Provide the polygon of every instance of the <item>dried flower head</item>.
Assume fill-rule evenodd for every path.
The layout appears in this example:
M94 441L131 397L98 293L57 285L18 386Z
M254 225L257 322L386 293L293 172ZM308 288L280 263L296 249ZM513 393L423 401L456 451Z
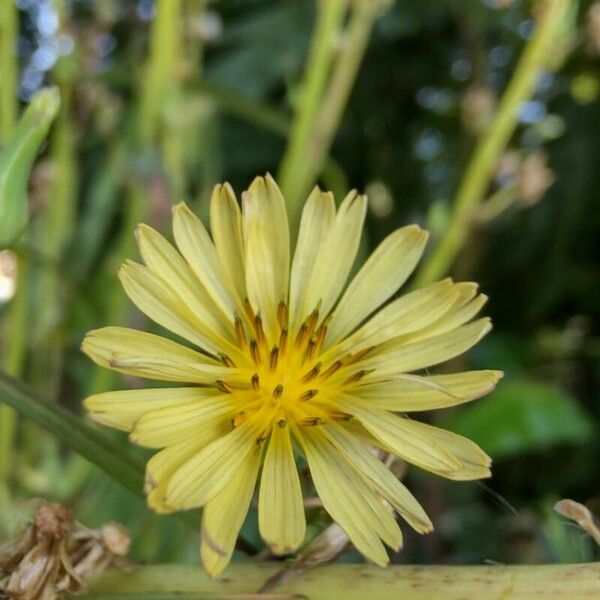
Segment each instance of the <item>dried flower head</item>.
M60 504L41 503L31 524L16 538L0 547L0 598L4 598L3 592L12 600L52 600L63 597L63 593L77 591L86 579L97 574L126 555L129 548L129 537L123 527L115 523L107 523L98 530L92 531L77 523L69 510Z
M258 511L260 533L276 555L294 552L305 536L303 497L294 455L303 454L324 507L366 557L383 566L389 561L383 542L397 551L403 538L395 518L397 512L419 533L432 530L431 522L415 498L370 450L375 446L438 475L457 480L489 477L490 458L471 440L409 418L406 413L458 405L489 393L502 375L496 371L474 371L449 375L414 374L465 352L491 329L489 318L471 321L487 300L473 283L455 283L448 279L412 292L386 304L412 273L425 247L427 234L416 225L404 227L387 236L346 287L358 250L366 209L366 198L352 191L336 210L332 195L315 188L305 203L293 259L284 199L272 177L257 178L242 196L242 211L229 185L216 186L211 203L212 240L201 221L182 203L174 207L173 230L177 251L161 234L142 224L137 231L137 241L146 266L127 260L119 274L128 297L150 318L197 348L193 349L161 336L120 327L109 327L89 332L81 347L97 364L130 375L179 383L179 387L108 392L88 397L85 404L95 421L130 432L131 441L159 450L146 465L148 504L159 513L202 507L201 555L208 572L218 574L229 561L261 472Z

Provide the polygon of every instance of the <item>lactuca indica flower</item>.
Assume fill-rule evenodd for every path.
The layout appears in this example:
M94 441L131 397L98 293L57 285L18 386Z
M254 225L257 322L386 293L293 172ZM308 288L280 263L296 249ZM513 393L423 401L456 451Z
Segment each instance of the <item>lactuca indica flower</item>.
M305 205L292 259L285 201L272 177L257 178L242 196L242 210L228 184L215 187L210 212L212 235L183 202L174 208L173 233L177 250L157 231L141 224L136 236L145 266L128 260L121 269L120 278L128 297L151 319L189 343L192 347L149 333L121 327L106 327L87 334L82 349L98 364L129 375L178 383L181 387L117 391L90 396L85 403L95 421L130 432L131 441L160 450L147 463L146 491L149 505L159 513L202 507L201 555L207 571L216 575L227 565L259 479L258 514L260 533L276 555L296 550L306 534L303 494L294 456L303 454L324 507L341 526L359 551L380 566L389 562L383 542L396 551L402 544L402 535L394 514L399 513L417 532L429 532L433 526L417 500L372 452L375 447L448 479L467 480L489 477L490 458L471 440L409 418L406 413L453 406L478 398L492 390L502 374L485 370L442 375L415 374L465 352L490 330L489 318L472 320L486 301L473 283L454 283L449 278L389 301L414 270L426 243L427 233L412 224L386 237L346 287L359 245L368 202L352 191L336 210L332 195L315 188Z

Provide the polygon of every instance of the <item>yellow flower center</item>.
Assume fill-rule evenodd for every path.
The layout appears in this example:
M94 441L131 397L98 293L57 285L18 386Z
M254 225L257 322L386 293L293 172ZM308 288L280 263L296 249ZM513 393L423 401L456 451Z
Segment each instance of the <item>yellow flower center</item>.
M231 422L235 428L252 419L256 419L260 432L257 442L261 443L275 426L284 427L290 424L302 426L314 426L329 421L349 420L352 415L338 410L327 401L345 391L362 379L366 371L348 369L369 352L371 347L337 359L331 349L323 353L322 349L327 331L326 321L319 323L319 313L316 309L309 315L293 335L289 335L286 304L281 302L278 308L278 329L275 336L276 344L269 342L265 333L260 315L256 315L247 301L245 319L235 318L235 328L238 347L249 356L249 363L254 365L255 370L246 386L233 385L223 380L217 381L217 386L222 392L229 393L237 411ZM220 357L225 365L235 367L234 362L225 354Z

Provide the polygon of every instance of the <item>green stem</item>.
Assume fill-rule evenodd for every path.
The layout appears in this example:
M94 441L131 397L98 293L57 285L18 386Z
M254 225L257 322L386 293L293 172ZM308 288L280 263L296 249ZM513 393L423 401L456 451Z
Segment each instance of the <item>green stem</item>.
M0 144L4 144L14 133L17 111L17 61L16 44L18 32L18 12L15 2L1 1L0 6ZM15 375L20 373L26 345L24 333L27 316L26 265L25 260L17 259L17 291L7 315L7 337L11 342L5 345L5 350L0 359L5 368ZM4 405L0 407L0 493L4 487L8 494L10 476L12 469L12 455L16 426L16 413L10 408Z
M302 191L304 187L303 167L307 154L309 142L313 131L335 53L335 41L341 27L347 8L347 0L319 0L316 26L312 42L304 79L301 85L301 93L297 106L288 144L279 171L278 179L287 202L291 222L293 223L301 201Z
M11 407L21 415L32 420L45 430L57 437L60 441L82 456L108 473L112 478L139 495L143 494L144 463L124 454L120 446L76 416L56 403L52 403L37 396L22 383L4 372L0 370L0 401Z
M482 598L510 600L546 600L550 598L594 599L600 597L599 565L595 563L581 564L532 565L524 566L488 565L474 566L391 566L385 569L370 565L350 565L334 564L309 570L287 581L264 598L328 600L335 598L358 600L373 598L380 600L454 600L469 598ZM126 600L160 600L201 597L206 598L263 598L255 593L266 580L282 568L278 563L261 564L238 563L230 564L224 577L210 578L198 566L159 565L141 566L129 572L108 571L90 584L89 594L82 597L88 600Z
M16 120L18 99L17 94L17 62L16 43L18 32L18 10L14 1L3 0L0 4L0 144L5 143L11 136L14 130Z
M304 179L299 191L302 197L307 193L309 188L318 175L330 148L339 125L370 38L374 23L380 12L380 2L372 1L365 2L361 1L354 6L352 16L346 33L342 51L336 62L330 84L320 109L308 147L306 158L307 162L302 172Z
M569 0L548 0L543 7L543 13L534 33L527 44L508 86L501 100L496 116L477 147L467 169L453 204L453 210L448 227L439 243L425 264L416 280L416 285L424 285L438 279L447 273L466 239L472 226L473 216L483 198L500 155L507 145L518 123L519 111L522 105L533 93L539 76L543 69L547 67L557 35L570 6Z

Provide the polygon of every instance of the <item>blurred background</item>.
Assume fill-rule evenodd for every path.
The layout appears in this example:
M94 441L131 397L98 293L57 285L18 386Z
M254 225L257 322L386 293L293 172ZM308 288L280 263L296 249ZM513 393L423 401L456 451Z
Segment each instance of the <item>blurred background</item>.
M585 534L552 511L555 501L567 497L583 502L600 515L600 270L598 240L600 233L600 2L567 2L540 64L517 67L552 3L503 0L397 0L287 0L2 0L0 23L0 143L8 144L17 118L40 89L52 84L60 89L61 105L28 180L28 224L0 247L0 358L3 368L54 402L82 415L81 402L86 394L141 383L99 370L78 351L85 331L112 323L149 327L127 302L115 274L121 261L136 254L132 228L142 220L169 234L171 205L184 198L205 219L214 183L228 180L240 194L256 175L269 171L279 178L293 211L315 181L340 197L354 187L371 198L363 254L395 228L415 221L431 231L431 251L462 218L460 246L415 284L450 273L457 279L477 281L490 299L487 309L495 330L467 356L447 367L504 369L505 379L493 395L460 409L443 411L426 418L476 440L494 459L494 477L483 484L446 482L410 469L405 478L436 524L435 533L421 538L406 531L406 546L393 562L482 563L580 562L599 554ZM131 493L35 425L4 407L0 413L0 541L26 523L34 497L69 504L81 521L93 527L109 519L125 523L133 537L132 559L157 562L198 562L196 521L152 515L142 497ZM501 98L512 77L535 69L530 92L513 101L514 122L483 173L472 165L502 110ZM244 527L240 554L261 552L254 508ZM457 201L479 176L482 193L466 217L457 217ZM309 509L309 540L326 527L327 518L319 508ZM109 433L125 454L146 457L120 434ZM341 560L360 560L351 552Z

